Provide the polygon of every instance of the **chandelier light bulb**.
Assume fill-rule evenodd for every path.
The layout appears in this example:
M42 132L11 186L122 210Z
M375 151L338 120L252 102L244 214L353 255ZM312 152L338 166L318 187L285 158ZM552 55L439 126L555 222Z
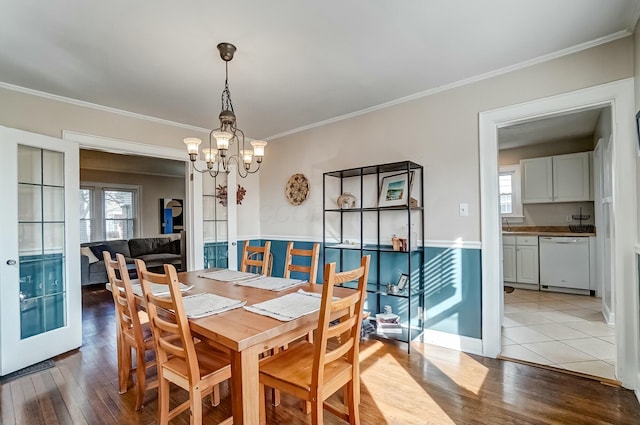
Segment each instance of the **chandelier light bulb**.
M201 139L193 137L188 137L190 138L184 138L183 141L187 147L188 153L191 155L195 154L196 156L198 153L199 146L202 142Z
M245 165L247 164L251 164L253 155L254 154L252 150L241 150L240 153L241 156Z
M224 131L213 132L213 136L216 140L218 150L228 150L229 148L230 140L233 136L231 133Z
M264 156L265 148L266 144L267 146L267 142L259 140L255 140L250 143L253 147L253 152L254 156L259 157L260 159Z
M218 151L217 149L206 148L201 150L204 156L205 160L209 165L210 162L212 166L215 161L216 155Z

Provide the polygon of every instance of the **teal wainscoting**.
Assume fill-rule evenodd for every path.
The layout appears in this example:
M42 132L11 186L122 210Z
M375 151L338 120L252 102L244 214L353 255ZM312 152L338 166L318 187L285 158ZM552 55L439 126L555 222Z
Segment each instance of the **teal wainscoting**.
M424 328L474 338L481 338L482 317L481 292L481 250L464 248L445 248L425 247L425 262L424 266L426 319Z
M424 293L422 303L426 308L426 317L423 328L478 339L482 338L481 329L482 325L481 316L481 250L472 248L448 248L424 247L425 260L422 269L424 281ZM381 254L381 266L378 270L378 254L372 253L370 281L375 281L378 271L381 277L380 281L384 283L396 283L399 276L406 268L406 255L385 252ZM381 311L384 305L390 305L395 313L406 316L406 300L395 296L383 296L378 307L376 297L369 296L365 309L374 312ZM272 275L282 277L283 273L287 241L272 240L270 245L273 258L273 266ZM360 251L354 251L343 251L342 261L345 269L358 267ZM322 283L325 260L321 245L317 282ZM340 264L340 250L328 250L326 262L336 261ZM420 301L417 297L412 297L411 305L412 317L417 314ZM412 279L420 274L417 262L419 255L415 253L411 263L416 265L412 271ZM311 249L313 242L294 241L297 248ZM238 258L241 258L243 241L238 241ZM264 240L251 240L252 245L264 245Z

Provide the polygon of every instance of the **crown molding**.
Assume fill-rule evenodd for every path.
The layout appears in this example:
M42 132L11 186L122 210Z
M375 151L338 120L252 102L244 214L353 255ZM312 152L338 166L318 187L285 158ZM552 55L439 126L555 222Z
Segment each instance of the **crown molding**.
M75 99L48 93L11 84L0 81L0 88L6 89L31 95L74 105L93 109L116 114L124 116L143 120L193 131L208 133L211 129L207 129L163 119L123 110L115 108Z
M449 90L492 78L525 68L579 52L626 37L632 34L632 31L627 30L624 30L564 49L545 55L502 68L431 89L400 98L374 106L350 113L282 132L264 139L269 141L308 130L344 120L418 99L440 93ZM640 16L640 5L636 15Z
M627 29L555 52L482 74L397 99L357 111L289 130L264 138L264 140L270 141L290 135L344 120L411 101L498 76L575 53L629 36L633 33L633 27L632 30ZM48 93L15 85L0 81L0 87L10 90L58 101L116 114L194 131L208 133L210 129L203 128L154 117L88 102ZM640 15L640 2L631 18L634 27Z

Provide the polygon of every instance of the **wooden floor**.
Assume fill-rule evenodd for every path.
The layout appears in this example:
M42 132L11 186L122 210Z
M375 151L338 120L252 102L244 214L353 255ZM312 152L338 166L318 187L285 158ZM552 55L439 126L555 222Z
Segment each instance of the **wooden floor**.
M617 424L640 424L640 407L633 393L624 389L603 385L595 381L510 362L470 355L423 344L415 344L411 356L407 355L405 348L367 339L362 345L361 365L362 387L361 417L364 424L488 424ZM147 393L146 406L139 412L135 412L133 390L121 396L117 390L113 305L110 294L99 287L83 288L83 317L84 343L82 348L55 358L56 367L18 379L0 387L0 423L25 425L50 424L156 424L156 390ZM309 418L302 413L296 400L283 395L282 405L277 408L268 406L268 423L310 423ZM204 406L205 423L217 423L230 415L230 397L227 385L222 388L222 404L217 407ZM173 403L185 400L185 393L174 388ZM189 418L186 413L173 420L171 424L188 424ZM327 424L345 423L326 412L325 419Z

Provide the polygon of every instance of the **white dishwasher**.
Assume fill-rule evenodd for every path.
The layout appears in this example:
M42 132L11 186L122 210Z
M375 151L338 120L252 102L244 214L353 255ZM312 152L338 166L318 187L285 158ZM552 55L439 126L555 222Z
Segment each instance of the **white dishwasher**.
M585 291L590 291L590 264L589 237L545 237L539 237L540 290L553 290L557 288L563 288Z

